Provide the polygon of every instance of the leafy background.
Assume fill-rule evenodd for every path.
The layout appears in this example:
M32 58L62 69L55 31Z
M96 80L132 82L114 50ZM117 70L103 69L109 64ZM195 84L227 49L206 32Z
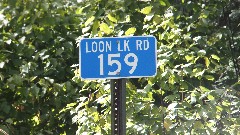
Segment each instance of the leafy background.
M72 0L0 0L0 113L0 134L18 135L27 134L37 135L66 134L77 134L81 135L96 134L110 134L110 80L83 81L79 78L78 63L78 40L84 37L102 37L144 35L154 35L157 39L158 72L156 77L150 78L128 79L127 84L127 134L145 134L149 135L166 134L240 134L240 121L239 116L240 78L240 2L236 0L198 0L192 1L178 0Z

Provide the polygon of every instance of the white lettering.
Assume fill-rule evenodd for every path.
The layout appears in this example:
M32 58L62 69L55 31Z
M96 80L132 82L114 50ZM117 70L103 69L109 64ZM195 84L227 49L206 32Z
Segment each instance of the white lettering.
M95 52L104 52L105 51L106 52L111 51L111 41L109 42L105 41L107 42L101 41L93 41L89 47L89 45L87 41L86 44L86 53Z
M138 57L133 53L129 53L125 56L124 61L127 65L132 67L130 71L129 70L130 75L131 73L132 75L135 70L137 66L138 62ZM129 61L130 56L131 57L133 57L133 61Z
M121 50L120 41L118 41L117 45L118 43L118 51L124 51L122 50Z
M144 50L148 50L149 48L149 41L148 40L144 40Z
M104 51L104 43L105 42L101 41L99 43L99 51L102 52Z
M93 41L95 42L92 42L92 52L97 52L97 42ZM95 47L95 48L94 49L94 47Z
M86 53L92 52L90 50L89 52L88 46L88 42L86 42Z
M110 45L107 41L106 44L106 52L108 52L108 50L111 51L111 42L110 40Z
M136 40L136 50L142 50L142 46L140 45L142 45L142 41L140 40Z
M128 44L129 40L125 41L127 40L124 40L124 51L128 50L129 52L130 50Z
M110 66L117 65L113 67L117 67L116 70L112 71L106 70L108 71L108 75L114 75L112 76L121 75L122 63L117 59L120 59L120 53L115 53L117 54L108 54L107 57L108 58L107 65ZM124 60L125 64L129 66L130 67L132 68L129 70L129 74L133 74L136 69L138 65L138 58L136 54L132 53L127 53L129 54L125 55ZM101 54L97 57L99 58L99 62L100 66L99 71L100 75L104 75L104 70L108 69L109 68L104 68L104 54Z

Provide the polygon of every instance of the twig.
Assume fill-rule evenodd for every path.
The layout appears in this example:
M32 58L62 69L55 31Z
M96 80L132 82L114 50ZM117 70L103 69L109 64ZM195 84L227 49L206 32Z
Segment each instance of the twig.
M1 132L5 135L9 135L7 132L0 128L0 132Z

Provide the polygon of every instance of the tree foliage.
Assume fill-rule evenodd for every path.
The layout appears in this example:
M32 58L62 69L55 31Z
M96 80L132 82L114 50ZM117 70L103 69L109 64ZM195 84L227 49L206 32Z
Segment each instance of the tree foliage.
M82 81L78 76L78 42L80 38L87 37L125 36L138 35L154 35L158 40L157 49L158 64L156 77L149 78L129 79L127 83L127 134L148 134L152 135L163 134L239 134L240 128L239 110L240 84L239 78L240 74L240 13L238 0L200 0L196 1L172 0L78 0L69 1L65 0L1 0L0 7L0 86L0 134L6 133L11 135L26 134L98 134L110 134L110 80Z
M74 102L79 97L78 93L78 88L81 84L73 83L71 80L74 75L73 68L69 67L78 61L77 54L77 49L75 45L75 38L82 33L78 31L78 21L71 13L76 11L70 6L74 3L57 1L46 1L24 0L10 1L6 0L1 3L1 37L0 44L1 48L0 53L1 69L0 76L1 80L0 84L1 88L0 103L0 117L3 123L1 125L10 134L58 134L66 132L70 134L74 132L76 125L72 124L70 113L62 113L61 110L70 102Z

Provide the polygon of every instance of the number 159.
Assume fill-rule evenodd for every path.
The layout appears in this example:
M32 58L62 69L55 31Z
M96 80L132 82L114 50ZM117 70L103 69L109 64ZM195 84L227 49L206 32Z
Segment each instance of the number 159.
M114 71L110 71L109 70L108 75L118 75L120 73L122 65L121 64L118 60L112 58L118 58L120 57L120 53L116 53L118 54L108 54L108 65L111 66L114 64L118 65L117 66L117 69ZM135 70L137 66L138 61L138 57L133 53L129 53L124 57L124 61L128 66L133 67L129 71L130 75L131 73L132 75ZM103 54L100 54L98 57L100 61L100 75L104 75L104 68L103 64L104 66L103 59ZM130 56L131 57L133 57L133 61L129 61Z

